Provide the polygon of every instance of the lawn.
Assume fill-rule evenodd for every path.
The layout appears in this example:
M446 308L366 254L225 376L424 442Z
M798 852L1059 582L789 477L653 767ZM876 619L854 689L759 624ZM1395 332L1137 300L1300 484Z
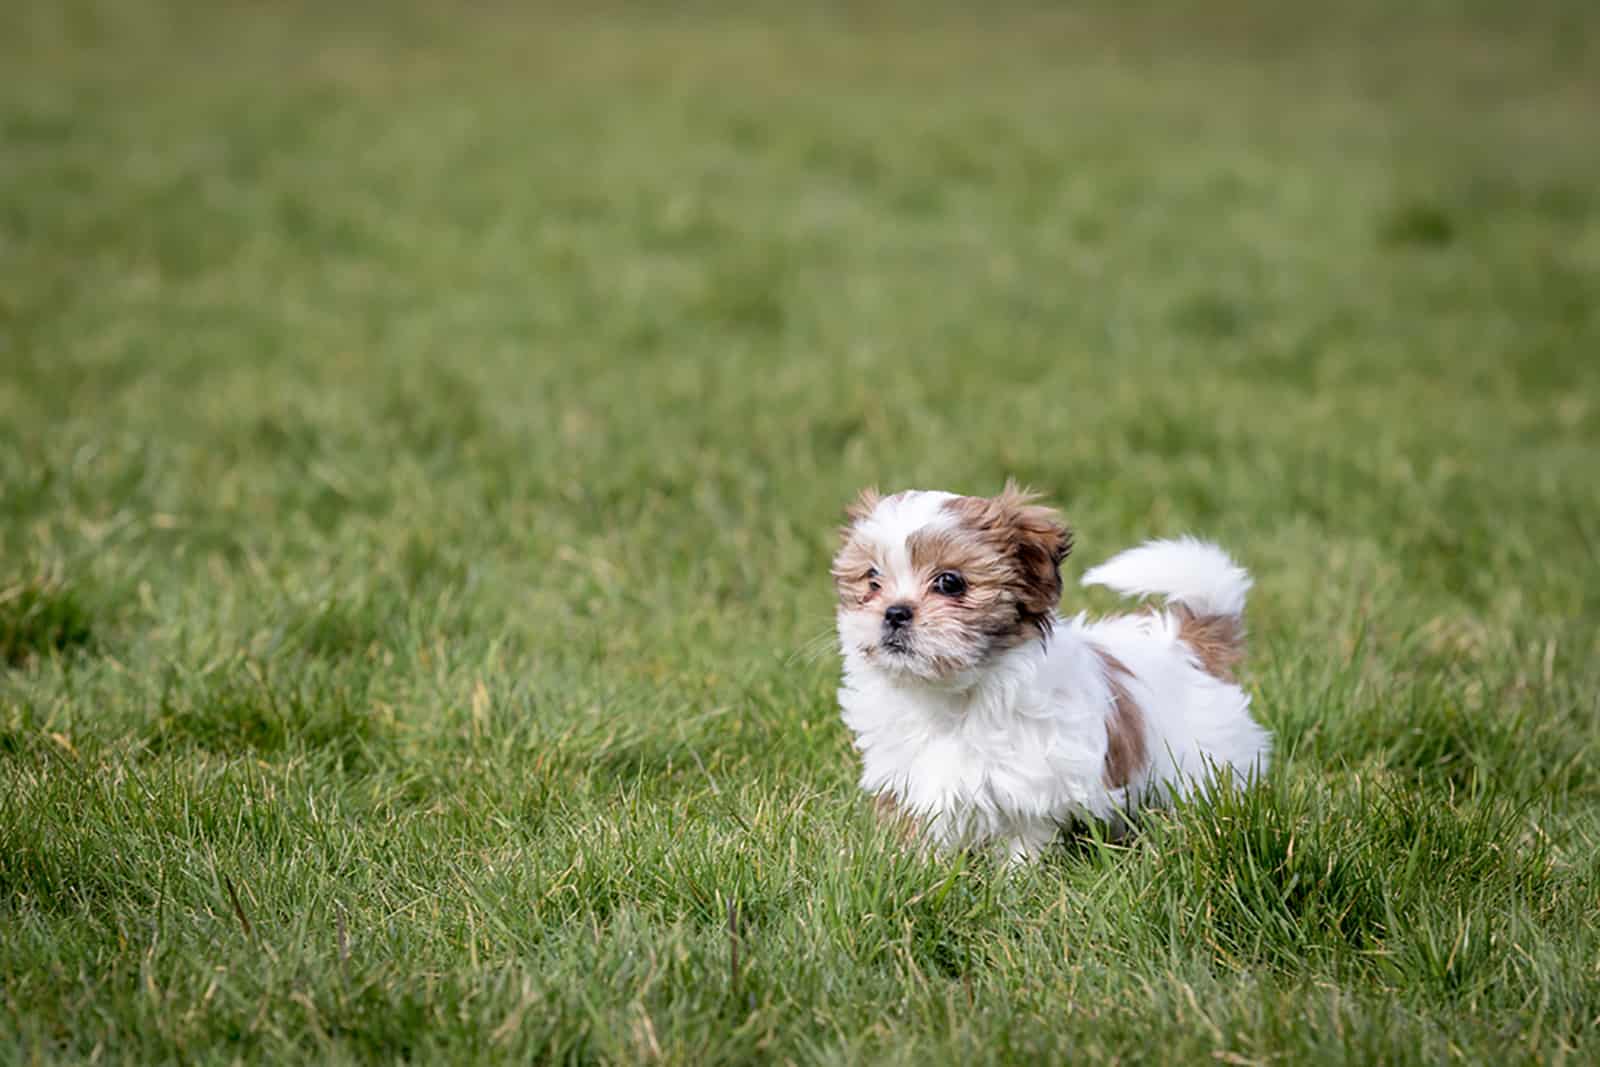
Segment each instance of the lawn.
M0 36L0 1061L972 1062L1591 1062L1600 1052L1600 15L1593 2L1113 3L970 5L570 6L12 0ZM1084 568L1145 537L1198 531L1224 543L1255 572L1247 682L1280 755L1265 785L1194 802L1117 845L1083 834L1021 872L975 857L909 855L873 821L836 708L829 560L842 507L863 484L994 492L1011 475L1047 493L1077 528L1066 609L1115 607L1075 587Z

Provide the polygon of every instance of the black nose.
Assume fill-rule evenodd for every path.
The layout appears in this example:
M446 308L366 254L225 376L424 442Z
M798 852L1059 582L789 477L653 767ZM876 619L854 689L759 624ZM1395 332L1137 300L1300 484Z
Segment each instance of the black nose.
M889 606L884 613L885 623L892 628L900 628L910 623L914 614L912 607L902 603L898 603Z

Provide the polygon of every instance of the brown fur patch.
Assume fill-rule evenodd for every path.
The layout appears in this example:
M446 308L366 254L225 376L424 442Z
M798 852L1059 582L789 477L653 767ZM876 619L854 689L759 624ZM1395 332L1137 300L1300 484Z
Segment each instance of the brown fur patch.
M905 811L890 793L880 793L873 798L874 811L880 826L893 831L904 841L911 842L920 835L920 827L916 819Z
M845 541L833 564L831 571L841 605L848 607L858 607L865 604L877 596L878 590L873 589L870 572L873 567L873 557L868 547L849 537L847 529Z
M1096 648L1113 700L1106 722L1108 745L1102 773L1103 784L1112 789L1125 788L1148 763L1148 746L1143 713L1128 691L1123 680L1131 674L1116 656Z
M1244 630L1242 620L1235 616L1197 614L1181 604L1174 604L1172 610L1179 622L1179 637L1193 652L1204 670L1220 680L1231 683L1236 680L1234 670L1244 657Z
M959 497L943 505L957 517L968 540L982 548L982 559L991 571L1004 571L1006 590L1015 607L1017 628L1034 630L1043 635L1047 634L1063 588L1058 567L1070 552L1074 538L1055 510L1035 504L1036 495L1009 480L1001 493L993 498Z
M869 548L855 540L856 526L869 517L885 498L875 486L861 489L854 501L846 509L846 523L839 528L841 548L834 561L831 570L841 604L848 607L858 607L873 599L877 591L871 588L872 579L867 574L874 564ZM888 499L901 494L893 494Z
M854 501L846 509L847 524L846 533L849 526L859 522L870 516L881 502L882 496L876 487L868 487L861 490Z
M903 604L914 612L911 656L920 669L938 676L973 667L985 656L1048 634L1061 591L1059 564L1071 548L1071 534L1053 510L1033 504L1033 495L1008 482L1004 492L993 498L951 498L942 504L956 521L938 529L921 529L907 535L908 572L891 557L887 563L880 553L887 549L859 536L860 527L878 509L897 498L866 489L849 509L832 570L841 613L872 613L891 604ZM958 592L941 592L934 580L946 570L959 574L966 584ZM860 654L870 659L884 652L877 644L863 641Z
M956 627L970 640L982 639L991 648L1008 647L1023 636L1013 589L1015 579L1011 562L989 542L962 529L915 532L906 541L918 591L902 599L913 605L920 624L925 627ZM936 575L946 571L957 572L967 583L965 591L957 596L942 595L931 588Z

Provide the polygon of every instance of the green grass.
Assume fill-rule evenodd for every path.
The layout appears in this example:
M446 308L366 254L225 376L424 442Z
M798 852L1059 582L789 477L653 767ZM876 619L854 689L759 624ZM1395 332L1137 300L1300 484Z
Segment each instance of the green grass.
M1583 1062L1600 1044L1600 19L1589 2L1019 4L982 18L927 4L580 9L20 0L0 33L0 1060L780 1062ZM972 857L908 857L872 825L835 706L828 562L840 509L861 484L994 491L1012 475L1050 494L1078 527L1069 576L1144 536L1201 531L1234 549L1256 574L1248 682L1282 756L1264 787L1198 800L1117 846L1082 837L1021 873Z

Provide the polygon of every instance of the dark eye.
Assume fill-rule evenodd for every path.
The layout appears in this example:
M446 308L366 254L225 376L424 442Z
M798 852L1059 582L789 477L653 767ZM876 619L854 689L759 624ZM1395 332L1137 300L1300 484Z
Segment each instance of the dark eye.
M877 579L879 575L879 571L875 566L868 569L866 576L869 582L869 588L875 591L880 589L880 585Z
M943 596L956 597L965 593L967 586L965 579L958 573L951 571L939 573L933 580L932 589Z

